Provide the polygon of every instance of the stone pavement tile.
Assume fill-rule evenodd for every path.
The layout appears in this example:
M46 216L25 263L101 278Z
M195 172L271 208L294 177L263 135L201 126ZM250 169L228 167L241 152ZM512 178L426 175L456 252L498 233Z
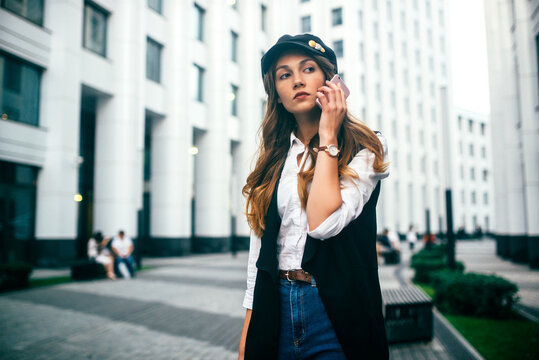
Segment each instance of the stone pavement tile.
M62 285L55 288L94 294L132 299L147 302L158 302L180 308L197 310L236 317L244 319L245 311L242 305L246 284L244 279L238 282L243 282L244 286L226 287L213 285L204 279L184 278L180 276L166 278L154 277L153 271L149 271L130 281L119 280L114 282L106 280L87 282L81 282Z
M61 309L67 309L86 314L100 316L112 321L120 321L134 325L143 326L151 330L172 335L188 337L200 341L223 347L231 351L236 350L239 344L239 336L243 323L243 318L220 315L192 309L183 309L156 302L146 302L138 300L84 293L60 289L49 288L38 293L34 292L19 292L8 297L12 300L52 306ZM223 339L222 332L229 332L230 336Z
M191 359L195 360L216 359L237 359L236 352L205 342L151 330L146 327L69 310L55 308L50 306L20 302L0 298L0 308L11 315L9 320L3 315L0 322L0 344L2 359L31 359L35 360L48 359L130 359ZM30 326L20 326L20 318Z
M434 338L430 343L415 343L397 344L390 346L390 360L430 360L434 359L441 360L453 360L446 352L442 345Z

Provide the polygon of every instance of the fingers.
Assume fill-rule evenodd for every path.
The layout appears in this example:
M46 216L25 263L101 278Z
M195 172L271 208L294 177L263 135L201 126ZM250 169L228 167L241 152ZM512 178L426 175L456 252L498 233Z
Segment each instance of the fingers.
M346 112L346 97L340 86L329 81L326 81L326 85L318 88L318 95L319 100L323 106L323 109L327 108L328 109ZM325 96L320 95L324 94Z

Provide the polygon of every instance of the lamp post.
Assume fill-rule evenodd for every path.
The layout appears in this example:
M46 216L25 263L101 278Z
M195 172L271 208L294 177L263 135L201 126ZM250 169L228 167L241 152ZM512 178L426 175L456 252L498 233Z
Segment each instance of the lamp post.
M445 193L446 211L447 233L447 265L452 270L456 268L455 257L455 238L453 230L452 192L451 187L452 183L451 178L452 171L451 160L451 132L449 116L448 97L446 85L440 88L443 129L444 134L443 139L443 146L445 170Z

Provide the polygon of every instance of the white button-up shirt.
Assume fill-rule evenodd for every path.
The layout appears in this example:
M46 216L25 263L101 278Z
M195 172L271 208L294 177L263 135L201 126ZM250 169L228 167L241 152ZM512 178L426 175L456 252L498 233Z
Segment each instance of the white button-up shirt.
M277 201L278 212L282 220L277 241L277 248L279 269L284 270L300 269L307 235L320 240L330 238L338 234L352 221L360 215L364 206L368 201L378 182L389 175L389 171L378 173L374 172L373 165L375 157L374 153L368 149L363 149L357 153L348 166L358 174L359 180L344 176L340 178L342 205L316 228L310 231L305 210L301 208L301 203L297 189L297 176L301 168L302 163L305 162L304 169L308 169L312 163L312 159L305 150L305 146L292 132L290 138L290 146L278 186ZM259 255L261 244L261 239L251 232L248 265L247 288L243 303L244 308L252 309L253 295L257 272L256 263ZM384 148L385 160L387 162L387 143L384 136L377 134ZM298 167L297 158L302 153L302 160Z

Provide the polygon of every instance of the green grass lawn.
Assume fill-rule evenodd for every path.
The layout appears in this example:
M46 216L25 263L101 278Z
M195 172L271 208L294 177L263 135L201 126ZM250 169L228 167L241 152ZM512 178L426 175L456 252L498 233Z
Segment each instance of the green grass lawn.
M539 323L535 323L523 318L519 315L515 314L510 318L506 319L499 319L481 318L468 316L452 315L447 313L443 313L444 317L450 322L485 359L508 360L519 359L517 360L539 359ZM436 292L431 285L420 283L416 283L423 291L433 299Z
M71 282L72 280L70 276L62 276L58 277L54 277L35 279L30 279L29 282L29 288L54 285Z
M478 318L472 317L443 314L449 321L475 348L485 359L517 359L521 360L530 359L539 359L538 336L539 338L539 323L535 323L521 318L518 315L511 319L500 319Z

